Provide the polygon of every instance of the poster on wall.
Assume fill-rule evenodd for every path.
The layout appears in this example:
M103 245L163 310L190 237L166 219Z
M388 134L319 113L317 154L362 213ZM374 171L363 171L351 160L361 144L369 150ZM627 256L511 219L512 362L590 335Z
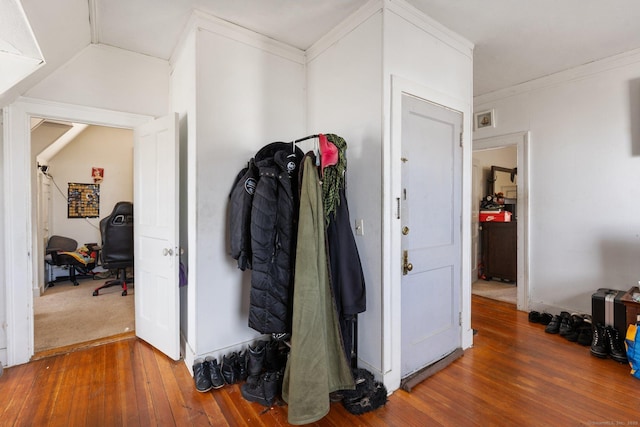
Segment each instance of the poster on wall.
M96 167L92 167L92 177L95 184L99 184L103 181L104 177L104 168Z
M99 218L100 184L68 183L68 218Z

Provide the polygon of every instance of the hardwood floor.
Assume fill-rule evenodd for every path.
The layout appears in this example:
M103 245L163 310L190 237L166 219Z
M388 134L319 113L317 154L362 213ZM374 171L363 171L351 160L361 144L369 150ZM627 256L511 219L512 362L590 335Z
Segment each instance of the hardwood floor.
M472 326L478 331L473 346L463 357L417 386L409 393L400 390L391 395L385 407L360 416L351 415L338 403L333 405L329 414L314 426L372 426L553 425L640 425L640 382L629 375L629 366L590 356L589 349L554 335L546 334L542 325L528 323L526 313L516 311L514 305L472 296ZM207 393L197 393L187 369L182 362L171 361L140 340L128 339L34 361L28 364L7 368L0 380L0 425L5 426L208 426L287 426L287 406L275 406L270 409L243 400L238 384Z

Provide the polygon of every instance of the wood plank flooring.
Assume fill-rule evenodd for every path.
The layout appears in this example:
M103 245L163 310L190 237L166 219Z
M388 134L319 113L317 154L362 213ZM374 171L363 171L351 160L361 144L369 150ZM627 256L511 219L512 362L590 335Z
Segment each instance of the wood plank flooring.
M590 356L588 348L545 333L543 325L529 324L526 313L516 311L514 305L472 296L472 326L478 331L472 348L451 365L413 388L411 393L400 390L391 395L385 407L360 416L351 415L339 403L333 404L330 413L314 426L415 426L610 425L640 425L640 381L629 376L629 366ZM0 381L0 426L287 426L287 406L268 408L243 400L238 384L207 393L197 393L189 372L182 362L171 361L140 340L131 338L40 359L27 364L5 369Z

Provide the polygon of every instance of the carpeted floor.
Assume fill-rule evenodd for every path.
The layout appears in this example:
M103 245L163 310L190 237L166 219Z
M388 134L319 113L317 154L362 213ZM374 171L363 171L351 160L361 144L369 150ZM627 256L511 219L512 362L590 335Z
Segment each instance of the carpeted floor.
M88 279L80 280L80 285L76 287L69 282L60 282L53 287L49 287L42 296L34 297L34 350L37 352L111 336L134 330L135 325L134 306L134 287L129 287L127 296L122 296L120 287L111 287L100 291L100 295L94 297L92 294L95 287L99 286L103 281Z
M517 287L515 283L508 283L492 280L493 281L478 280L472 284L472 294L481 296L496 300L517 304Z

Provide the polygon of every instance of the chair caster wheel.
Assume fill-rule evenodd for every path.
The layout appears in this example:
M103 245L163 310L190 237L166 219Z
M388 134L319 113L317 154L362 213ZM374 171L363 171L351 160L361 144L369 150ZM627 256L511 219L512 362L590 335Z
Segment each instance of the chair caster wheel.
M121 295L123 296L127 296L127 292L128 291L124 290Z
M79 286L79 282L75 281L73 283L74 286Z
M93 293L93 296L98 296L99 294L97 290L96 289Z

